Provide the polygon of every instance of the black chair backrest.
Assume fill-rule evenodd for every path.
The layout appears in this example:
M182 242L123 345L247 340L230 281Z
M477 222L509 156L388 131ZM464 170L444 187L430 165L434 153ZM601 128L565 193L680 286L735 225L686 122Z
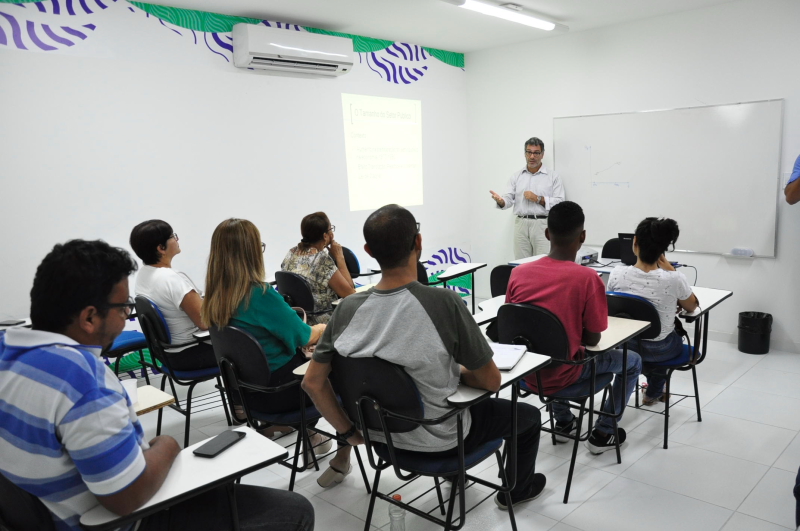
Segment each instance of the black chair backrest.
M214 352L222 374L226 381L226 389L241 392L239 387L241 383L265 387L268 387L271 374L267 359L259 342L249 333L236 327L228 325L222 328L211 326L209 331Z
M171 336L160 311L153 301L144 296L135 296L135 301L137 317L151 353L160 363L165 363L164 345L169 345L171 341Z
M330 377L333 387L341 399L344 409L352 420L358 419L359 401L360 397L368 397L377 401L382 407L394 413L413 418L424 419L424 411L418 391L412 379L400 366L379 358L371 357L346 357L335 354L332 363L332 371ZM377 411L363 402L361 410L368 428L382 433L382 428ZM387 429L392 433L401 433L411 431L419 424L398 419L387 419Z
M655 307L648 300L638 296L625 293L615 292L607 292L608 316L625 318L649 322L652 326L638 335L638 339L655 339L661 332L661 324L660 317Z
M418 281L424 285L429 285L429 277L427 271L425 267L421 262L417 262L417 267Z
M603 247L601 255L602 259L603 258L621 259L620 250L620 242L619 238L612 238L607 241Z
M551 312L543 308L528 304L505 304L499 308L497 317L499 342L506 344L526 344L529 350L536 353L550 356L555 361L569 360L571 355L568 337L560 320Z
M314 312L314 300L310 285L306 279L302 276L294 273L283 271L277 271L275 274L275 279L278 291L291 306L299 307L303 308L306 312Z
M491 296L495 297L506 294L510 277L513 270L513 266L507 265L499 265L492 270L490 276L490 284Z
M342 247L343 254L348 271L353 279L360 277L360 264L355 254L348 248Z
M55 529L51 514L41 501L36 497L14 484L0 473L0 526L11 531L47 531Z

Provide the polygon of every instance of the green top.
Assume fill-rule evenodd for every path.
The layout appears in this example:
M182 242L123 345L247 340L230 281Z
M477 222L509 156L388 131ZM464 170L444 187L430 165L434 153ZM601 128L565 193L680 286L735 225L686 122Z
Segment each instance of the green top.
M247 297L240 303L229 324L247 331L255 337L262 347L267 359L270 370L275 371L285 365L295 354L297 348L307 344L311 336L311 327L303 322L297 314L270 285L266 285L266 291L262 285L256 284L250 292L249 303Z

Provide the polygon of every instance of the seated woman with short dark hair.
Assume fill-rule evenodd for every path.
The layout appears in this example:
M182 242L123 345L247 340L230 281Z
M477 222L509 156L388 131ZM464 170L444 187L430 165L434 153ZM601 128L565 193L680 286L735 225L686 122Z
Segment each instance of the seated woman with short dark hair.
M661 323L661 333L653 340L643 340L641 349L634 343L629 344L640 356L644 362L663 362L681 356L683 349L682 337L676 332L674 323L678 306L690 312L697 308L698 302L683 274L676 271L664 254L677 241L680 231L677 223L674 219L649 217L640 222L635 232L632 249L637 258L636 265L613 269L607 284L608 291L618 291L642 297L651 302L658 312ZM649 382L642 404L649 407L659 401L665 401L666 369L653 369L644 374Z
M148 298L156 304L163 314L170 333L172 344L177 345L192 342L194 332L208 329L202 322L200 314L203 301L196 286L187 275L172 268L172 260L181 250L177 235L166 221L159 220L148 220L137 225L132 231L130 237L130 245L138 257L143 261L144 265L139 271L135 283L135 293ZM171 365L174 370L195 370L213 367L217 365L212 346L205 341L192 346L165 349Z
M281 264L281 270L301 275L309 282L314 299L314 312L330 309L335 300L355 293L354 284L347 267L341 245L334 240L334 227L324 212L317 212L305 216L301 222L301 230L302 240L288 252ZM309 317L309 323L327 323L330 318L329 313Z

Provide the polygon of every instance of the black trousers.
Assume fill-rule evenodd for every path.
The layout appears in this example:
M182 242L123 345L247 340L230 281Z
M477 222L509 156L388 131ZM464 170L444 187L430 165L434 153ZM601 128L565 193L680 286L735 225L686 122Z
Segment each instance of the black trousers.
M301 388L299 384L279 393L248 393L247 398L250 409L267 413L282 413L299 409ZM309 361L299 352L283 366L270 374L269 387L276 387L299 379L293 374L293 370ZM307 405L311 406L311 401L307 399Z
M464 441L465 453L471 452L488 441L501 437L508 442L512 432L512 402L504 399L486 399L470 407L472 422L469 432ZM526 494L532 482L535 471L535 462L539 446L541 417L539 409L529 404L518 402L517 409L518 429L517 448L516 484L511 496L518 496ZM443 456L457 455L457 448L437 453ZM511 473L507 466L506 471L507 475Z
M214 353L212 345L202 342L196 345L178 352L171 353L167 352L165 354L168 358L170 364L174 370L189 371L209 368L218 366Z
M306 498L297 493L242 484L235 486L237 511L241 530L254 531L312 531L314 527L314 509ZM220 487L191 498L168 509L150 516L141 521L139 531L166 531L191 530L224 531L231 529L231 517L229 499L226 487Z

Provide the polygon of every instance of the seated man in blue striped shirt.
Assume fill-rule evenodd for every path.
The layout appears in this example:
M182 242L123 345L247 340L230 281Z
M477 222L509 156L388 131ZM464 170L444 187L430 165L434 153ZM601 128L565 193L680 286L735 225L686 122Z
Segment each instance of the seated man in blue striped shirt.
M122 330L134 306L129 297L128 276L137 268L126 251L99 241L74 240L54 247L37 269L31 294L31 329L11 328L0 339L0 472L13 483L39 498L48 507L57 530L79 530L80 516L99 504L120 515L131 513L149 500L161 486L181 448L171 436L159 436L148 442L125 391L113 373L100 359L101 348L109 346ZM240 521L248 529L313 529L313 509L301 495L263 488L239 486L236 490ZM127 527L141 529L227 529L231 521L225 489L218 491L212 490Z

